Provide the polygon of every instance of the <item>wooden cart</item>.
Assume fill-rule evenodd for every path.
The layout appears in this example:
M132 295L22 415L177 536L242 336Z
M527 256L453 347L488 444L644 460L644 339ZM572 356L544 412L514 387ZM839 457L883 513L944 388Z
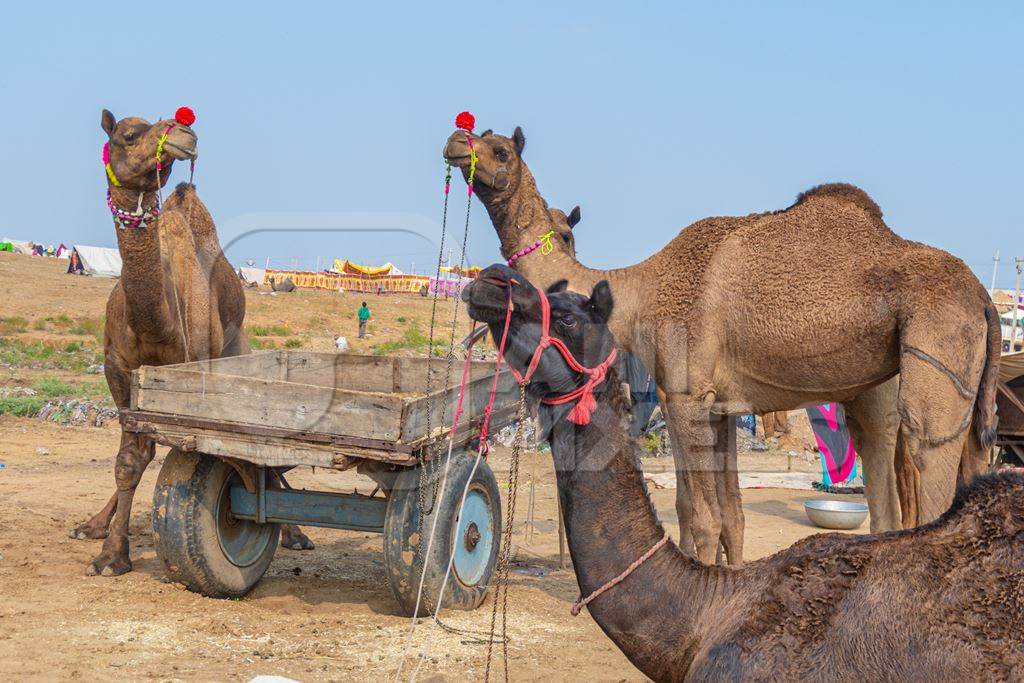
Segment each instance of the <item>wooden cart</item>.
M472 609L482 603L496 559L501 525L500 498L494 476L485 460L473 471L475 449L493 377L494 363L473 362L444 493L434 500L443 466L420 468L435 455L445 456L463 363L453 361L449 378L447 360L290 351L272 351L236 357L140 369L133 374L130 409L120 416L124 427L172 448L160 472L154 496L153 517L157 553L171 578L202 594L218 597L242 596L262 577L277 548L280 524L309 525L383 533L385 566L392 591L405 613L413 611L420 575L419 544L438 518L423 593L434 600L451 556L453 571L445 592L445 606ZM290 489L283 475L288 469L304 465L342 470L354 467L376 481L382 496ZM507 371L501 374L490 427L495 430L515 419L519 390ZM461 518L457 507L468 485L468 493ZM429 486L420 491L422 477Z
M996 441L998 463L1024 467L1024 351L1014 353L1004 353L1001 357L997 395L997 407L998 423Z

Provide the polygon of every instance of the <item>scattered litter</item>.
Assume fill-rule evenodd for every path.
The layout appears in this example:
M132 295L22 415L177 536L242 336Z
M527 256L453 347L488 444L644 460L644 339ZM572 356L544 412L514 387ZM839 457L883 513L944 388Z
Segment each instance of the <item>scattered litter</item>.
M812 482L812 487L816 490L827 493L840 494L864 494L864 487L861 485L843 486L829 485L819 481Z
M645 472L644 477L645 481L649 482L657 489L677 489L676 476L674 472L665 472L654 474L650 474Z
M28 397L35 396L37 392L31 388L25 387L4 387L0 389L0 398L15 397Z
M72 399L60 399L46 402L37 415L39 419L78 426L86 425L90 426L101 427L107 422L118 417L118 412L116 408L104 406L88 400Z
M86 372L88 374L103 374L105 370L104 364L92 364L87 367Z
M335 339L335 346L337 350L342 351L347 351L349 348L349 344L347 340L344 336L340 336Z
M535 577L542 578L548 575L550 571L546 569L538 567L528 567L515 567L510 570L513 573Z
M762 452L769 450L769 445L765 442L761 440L753 441L749 450Z
M38 447L36 450L36 454L42 456L49 455L51 452L49 448L43 447Z
M5 469L6 465L4 463L0 463L0 470Z
M811 488L818 475L810 473L798 472L740 472L739 477L739 484L741 489L751 489L770 488L800 490L807 490Z
M297 681L286 677L275 675L258 675L250 679L248 683L300 683Z
M509 448L513 445L516 433L517 423L512 423L502 428L493 438L496 443L504 447ZM523 436L523 444L529 448L532 448L536 438L537 431L535 421L531 418L527 418Z

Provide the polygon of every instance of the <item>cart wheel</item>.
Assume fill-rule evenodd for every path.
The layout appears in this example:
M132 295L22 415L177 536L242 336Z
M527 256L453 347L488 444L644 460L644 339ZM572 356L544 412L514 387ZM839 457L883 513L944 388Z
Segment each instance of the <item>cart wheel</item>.
M229 486L242 482L235 470L223 460L204 454L183 453L172 448L165 460L157 481L153 503L153 523L156 552L171 580L185 585L188 589L209 597L222 598L238 597L247 593L262 577L274 556L280 532L278 524L263 524L237 519L230 514Z
M434 609L449 561L454 551L452 571L444 591L443 608L474 610L485 598L498 553L501 527L501 502L496 480L487 462L481 460L470 480L476 454L453 454L444 495L432 504L430 490L426 497L427 512L423 519L423 539L419 535L420 504L419 499L419 468L408 469L399 475L389 496L384 529L384 552L385 566L392 591L404 613L411 616L414 612L422 566L416 560L420 542L426 546L435 517L437 522L430 553L426 560L426 572L420 608L421 617ZM471 481L462 515L458 519L458 507L467 481ZM440 484L444 467L442 462L433 474Z

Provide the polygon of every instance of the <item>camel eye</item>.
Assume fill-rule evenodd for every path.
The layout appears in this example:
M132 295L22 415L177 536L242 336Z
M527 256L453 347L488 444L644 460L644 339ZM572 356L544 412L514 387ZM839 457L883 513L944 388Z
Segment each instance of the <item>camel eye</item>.
M509 156L508 151L502 148L499 148L495 151L495 155L498 160L504 162L508 160Z
M570 233L560 233L560 236L565 243L567 245L571 245L572 239L572 237Z
M558 324L562 327L566 329L573 329L577 324L576 317L570 314L561 316L558 320Z
M126 131L123 135L125 142L129 142L129 143L133 141L135 137L135 133L132 131Z

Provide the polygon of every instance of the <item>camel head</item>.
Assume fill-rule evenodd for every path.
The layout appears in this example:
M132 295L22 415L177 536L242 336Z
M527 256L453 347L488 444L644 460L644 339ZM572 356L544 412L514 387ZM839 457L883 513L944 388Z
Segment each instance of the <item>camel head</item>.
M551 246L575 260L575 248L572 230L580 219L579 206L575 207L568 215L557 209L550 209L536 191L533 180L522 156L526 137L518 126L510 137L498 135L488 130L479 135L459 129L449 136L443 151L446 162L462 170L464 177L468 182L471 164L470 144L478 157L474 175L474 191L490 212L502 242L502 250L507 258L520 249L528 247L549 232L553 232ZM520 189L530 196L540 210L529 214L529 225L517 223L505 226L496 216L509 202Z
M552 242L554 248L565 252L572 260L576 260L575 243L573 229L581 219L581 210L579 204L572 209L568 215L559 209L549 208L548 213L551 220L550 229L554 231Z
M109 137L105 162L108 158L108 183L141 192L156 189L157 177L157 151L162 146L160 180L161 186L167 182L173 161L197 158L197 137L190 126L173 119L161 120L151 123L139 117L128 117L117 121L111 112L104 108L101 118L101 127ZM166 134L161 146L160 140Z
M457 130L448 139L443 152L446 162L462 170L464 177L468 180L471 159L470 141L477 156L477 162L474 179L474 187L486 196L501 196L515 191L523 169L522 154L525 144L525 137L521 129L517 126L511 138L495 134L489 129L478 136L464 130Z
M503 264L495 264L484 269L472 284L463 289L462 297L473 319L487 324L496 344L500 343L506 317L509 294L513 305L505 351L505 360L521 374L525 373L540 340L542 332L542 311L539 292L517 271ZM613 298L607 281L598 282L589 297L567 290L567 281L561 280L547 289L547 296L550 306L549 336L561 340L575 359L585 367L594 367L606 359L615 347L615 339L606 325L613 309ZM541 399L568 393L582 385L581 375L569 366L561 353L555 347L549 347L543 352L529 387L531 394Z

